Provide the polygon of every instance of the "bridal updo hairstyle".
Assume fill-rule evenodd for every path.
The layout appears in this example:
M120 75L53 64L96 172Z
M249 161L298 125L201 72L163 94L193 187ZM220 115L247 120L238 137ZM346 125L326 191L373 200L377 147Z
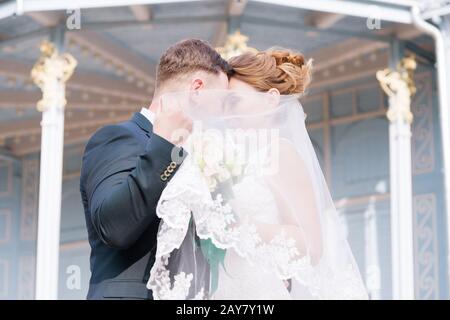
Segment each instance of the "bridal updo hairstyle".
M259 91L265 92L275 87L282 95L296 94L300 94L304 93L311 80L312 59L306 61L304 56L300 53L295 52L291 50L279 48L274 48L268 50L256 53L245 53L230 59L229 63L233 69L233 77L250 85Z

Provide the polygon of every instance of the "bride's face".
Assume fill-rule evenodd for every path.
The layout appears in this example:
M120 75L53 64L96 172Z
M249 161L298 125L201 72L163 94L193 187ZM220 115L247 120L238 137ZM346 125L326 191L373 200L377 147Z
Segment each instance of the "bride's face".
M264 128L270 125L270 121L268 122L267 116L258 116L259 114L263 114L269 110L277 107L279 102L279 93L277 89L272 89L266 92L261 92L249 84L234 77L229 80L229 87L230 93L227 97L226 103L224 105L224 110L226 115L230 115L237 116L235 115L248 116L255 115L254 119L246 117L245 120L234 119L232 120L237 127L240 125L247 127L260 128ZM243 121L246 123L239 123Z
M255 101L251 104L247 104L247 106L253 106L256 108L260 108L263 106L273 108L277 107L279 102L280 94L278 90L273 88L263 94L259 95L248 95L255 97ZM249 84L245 82L234 77L232 77L229 81L228 89L232 91L241 92L244 94L247 93L261 92ZM257 110L260 112L263 110ZM248 99L246 102L249 103ZM256 101L261 100L262 101Z

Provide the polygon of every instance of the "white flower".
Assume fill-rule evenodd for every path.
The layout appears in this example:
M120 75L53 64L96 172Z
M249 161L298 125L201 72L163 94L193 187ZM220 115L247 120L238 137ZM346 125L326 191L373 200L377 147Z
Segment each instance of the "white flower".
M217 180L213 177L209 176L205 176L206 181L209 189L211 192L215 190L217 186Z
M225 167L222 167L218 174L218 180L221 182L225 181L231 178L231 174L229 170Z
M228 169L230 172L232 177L233 176L238 176L242 175L243 171L243 165L238 163L230 163L232 164L228 164Z
M229 180L233 177L241 175L243 171L243 164L238 163L239 157L239 150L234 142L230 139L228 139L224 142L220 132L214 131L206 131L204 132L195 134L192 139L193 157L200 169L206 181L210 191L214 191L219 183Z

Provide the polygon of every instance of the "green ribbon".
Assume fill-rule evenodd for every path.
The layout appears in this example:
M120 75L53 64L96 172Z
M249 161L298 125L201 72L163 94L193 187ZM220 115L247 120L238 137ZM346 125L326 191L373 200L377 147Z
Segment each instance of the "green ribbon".
M226 250L218 248L214 245L211 239L200 239L200 247L203 254L207 260L210 266L210 273L211 275L210 280L211 282L210 287L211 293L214 293L217 289L218 286L219 268L220 265L224 266L224 262Z
M211 239L200 239L200 247L203 254L208 262L210 266L210 279L211 283L210 288L211 293L214 293L217 289L218 285L219 271L220 264L224 268L224 262L226 251L227 250L218 248L214 245ZM234 183L237 183L231 178L227 180L220 182L214 192L212 192L212 196L216 198L218 194L221 194L225 203L234 197L232 187Z

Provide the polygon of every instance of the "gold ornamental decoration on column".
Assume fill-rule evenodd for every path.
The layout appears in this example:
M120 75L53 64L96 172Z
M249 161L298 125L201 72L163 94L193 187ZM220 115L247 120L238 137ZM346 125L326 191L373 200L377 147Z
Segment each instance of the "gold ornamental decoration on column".
M412 55L402 59L398 65L396 70L387 69L381 70L376 73L377 80L380 82L380 85L383 90L389 97L389 109L387 113L388 119L393 122L399 119L411 124L413 120L413 115L411 111L411 98L416 92L413 76L415 70L417 66L414 55Z
M76 59L68 53L60 54L53 44L46 40L40 45L40 50L42 54L34 66L31 72L31 76L35 84L41 89L43 96L41 100L37 104L37 109L42 112L46 110L53 105L64 107L67 102L65 98L64 90L60 90L57 85L60 84L64 85L67 80L71 77L77 64Z
M222 47L217 47L216 50L223 58L227 60L233 57L241 54L247 52L257 53L258 50L247 45L248 37L242 34L238 30L234 33L228 35L225 45Z

